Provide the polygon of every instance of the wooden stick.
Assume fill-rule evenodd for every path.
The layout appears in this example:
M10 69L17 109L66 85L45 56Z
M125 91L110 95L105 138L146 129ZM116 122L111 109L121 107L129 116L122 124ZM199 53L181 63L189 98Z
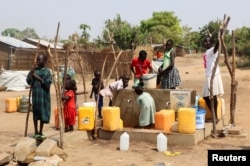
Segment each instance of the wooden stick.
M58 99L59 113L60 130L60 147L63 148L64 146L64 121L63 106L61 98L61 89L59 85L59 81L58 83L58 87L57 85L58 90L57 99ZM54 51L55 49L55 55L57 70L57 75L58 77L56 78L60 78L59 73L59 66L57 54L57 44L58 36L59 32L60 22L58 22L57 30L55 40L55 46Z
M68 59L69 49L67 46L66 50L66 54L64 60L64 70L62 82L62 86L60 87L58 84L58 88L60 88L61 92L58 94L64 94L65 90L65 87L66 77L68 66ZM63 115L62 117L62 126L59 127L62 128L63 128L63 127L65 123ZM58 98L58 100L61 100L61 99L62 98ZM61 72L57 70L57 73ZM62 105L62 101L61 101L61 105Z
M210 94L210 106L212 114L213 120L213 137L217 138L216 123L216 118L214 106L213 89L213 81L215 76L215 72L220 58L222 45L224 36L227 29L228 24L230 19L230 17L226 18L225 14L224 17L222 24L220 28L222 28L223 32L221 35L221 31L219 28L218 39L219 44L218 51L218 55L216 59L215 63L213 67L210 83L210 90L209 88Z
M59 70L57 54L56 48L57 48L58 33L59 33L60 22L58 22L57 31L55 39L55 48L54 50L55 54L55 58L52 54L50 50L50 45L48 48L48 52L51 58L52 67L51 67L53 74L54 85L55 87L57 102L57 107L59 115L60 133L60 142L59 146L62 148L63 148L64 142L64 138L63 136L64 132L63 111L63 106L61 98L61 90L59 81L56 82L55 76L55 72L54 59L56 64L57 78L58 80L59 78Z
M28 104L28 111L26 117L25 130L24 134L25 138L27 135L28 125L29 115L31 111L31 103L30 102L32 90L33 86L32 88L33 83L30 87L28 99L29 103ZM36 61L39 51L40 39L37 44L37 48L34 60L34 67L33 65L34 69L36 65Z
M235 73L236 65L235 60L236 52L235 39L235 35L233 30L232 33L232 42L233 48L232 65L232 70L231 74L232 72L231 79L231 89L230 106L230 122L234 127L235 125L235 113L237 97L237 91L238 81L235 80Z
M98 88L98 94L96 103L95 114L94 112L95 116L94 123L94 128L91 132L92 139L95 139L96 137L96 132L95 134L96 128L97 114L96 112L98 111L99 99L100 92L103 78L104 69L106 65L108 54L106 54L102 68L100 82L100 84Z
M83 83L84 93L84 102L87 102L87 99L86 86L84 74L82 62L82 60L78 52L79 51L78 48L78 44L76 38L74 38L74 40L76 51L78 61L79 67L80 65L82 79Z
M108 86L108 83L113 71L115 66L116 66L118 60L122 54L123 51L121 50L118 55L117 58L116 58L114 63L109 74L107 78L105 87Z
M116 55L115 50L113 45L114 43L113 42L113 38L111 38L110 32L109 35L108 33L111 44L112 49L114 58L114 60L116 60L116 56L115 53ZM115 64L116 74L116 79L118 79L118 69L116 65Z

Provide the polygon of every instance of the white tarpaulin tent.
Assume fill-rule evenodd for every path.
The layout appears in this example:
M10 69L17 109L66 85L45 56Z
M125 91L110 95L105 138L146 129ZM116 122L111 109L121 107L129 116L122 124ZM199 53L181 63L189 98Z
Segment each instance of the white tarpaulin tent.
M1 71L0 78L0 87L4 87L8 88L5 90L10 91L23 91L28 89L26 88L28 85L26 81L26 78L29 71L20 71L4 70L5 71Z

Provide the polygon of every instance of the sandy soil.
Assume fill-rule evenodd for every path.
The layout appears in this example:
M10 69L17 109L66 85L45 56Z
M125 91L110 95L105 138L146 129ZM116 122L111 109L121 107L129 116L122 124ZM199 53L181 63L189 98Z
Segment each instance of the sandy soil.
M156 151L156 145L143 142L130 142L130 149L126 152L118 150L119 145L119 141L110 140L110 141L98 139L94 141L84 140L68 147L63 150L68 154L67 160L60 165L66 166L71 165L92 166L105 166L103 165L115 166L119 165L124 166L152 166L163 163L168 166L179 166L196 165L203 166L207 165L207 153L208 149L250 149L250 138L228 137L223 137L216 138L208 137L208 138L194 146L189 147L179 146L168 146L168 150L181 152L180 155L173 157L168 157L163 154ZM24 134L26 114L17 112L15 113L5 113L5 98L10 97L16 97L22 95L28 95L28 91L18 92L6 92L0 91L0 100L1 104L0 109L0 120L1 124L0 131L0 152L13 151L16 143L22 138ZM195 89L200 96L203 85L204 77L204 71L202 58L192 58L188 56L186 57L176 57L176 64L180 72L182 83L180 88L187 89ZM239 83L238 86L236 111L235 120L237 127L243 127L245 133L250 133L249 116L249 111L250 105L249 101L250 87L249 85L250 81L249 69L236 69L236 79ZM224 96L226 107L226 115L229 117L231 79L226 66L221 67L225 92ZM52 113L51 123L45 126L45 131L53 130L54 124L54 118ZM32 136L33 132L32 116L29 119L29 125L28 134ZM53 87L51 92L52 98L52 108L56 107L55 92ZM83 95L82 97L78 97L78 102L84 101ZM89 93L90 91L90 86L87 86ZM81 84L77 87L81 90ZM88 80L87 85L91 85Z

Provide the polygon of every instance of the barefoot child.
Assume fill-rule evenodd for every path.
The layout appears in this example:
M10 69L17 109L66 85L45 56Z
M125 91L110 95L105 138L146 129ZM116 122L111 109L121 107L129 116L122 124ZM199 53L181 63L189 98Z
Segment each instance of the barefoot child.
M98 117L101 119L102 117L101 110L103 106L103 96L99 95L99 87L100 89L100 90L104 88L103 82L101 80L101 72L99 70L95 70L94 73L94 78L92 80L92 84L91 82L92 87L91 94L90 93L90 98L94 97L93 96L94 93L94 95L96 103L98 99ZM98 98L98 96L99 97L99 101Z
M46 66L47 59L47 55L43 54L40 54L37 58L36 60L37 66L29 72L28 76L27 76L26 80L29 85L31 85L32 91L32 102L33 118L35 133L34 138L45 138L43 131L44 124L48 124L50 120L51 105L50 92L50 88L52 81L52 76L50 70ZM38 127L38 121L40 121L40 127Z
M73 126L75 125L76 117L76 111L75 94L75 85L73 80L66 80L65 85L65 91L63 97L62 95L62 99L64 102L64 114L65 128L65 132L72 131L74 130Z

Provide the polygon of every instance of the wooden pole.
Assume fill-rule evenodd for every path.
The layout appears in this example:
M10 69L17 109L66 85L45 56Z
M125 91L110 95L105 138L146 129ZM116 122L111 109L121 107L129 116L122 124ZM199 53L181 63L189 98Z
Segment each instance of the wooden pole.
M115 52L113 39L110 34L109 32L109 37L111 44L112 49L114 58L115 61L116 59L116 54L115 56L116 53ZM116 74L116 78L117 80L119 76L118 75L118 69L116 65L115 64Z
M118 55L117 58L116 58L114 63L108 76L106 82L105 87L108 86L109 80L117 63L117 62L120 57L122 53L122 50L121 50Z
M78 38L74 37L74 41L76 50L77 57L79 66L80 66L82 79L83 83L84 93L84 102L87 102L87 99L86 86L84 74L82 62L82 60L81 55L80 57L78 50L79 52L77 39Z
M228 69L229 73L231 77L231 88L230 105L230 121L231 125L235 126L235 117L236 101L236 97L237 91L238 81L235 80L235 70L236 66L235 61L236 52L235 47L235 36L233 31L232 34L232 39L233 51L232 62L232 66L229 64L228 59L228 54L226 46L223 39L222 43L222 47L224 51L225 59L224 61ZM228 18L227 22L229 22L230 18Z
M101 73L100 84L98 88L98 94L96 103L95 114L94 112L95 116L94 123L94 128L91 132L92 139L95 139L96 137L96 128L97 114L96 112L98 111L99 100L99 96L101 88L103 77L104 69L106 65L108 53L105 57L104 62L102 66L102 67ZM90 135L90 133L87 134Z
M232 33L232 41L233 49L232 64L232 68L231 85L231 91L230 108L230 122L234 127L235 125L235 113L237 97L237 89L238 83L235 79L235 71L236 67L235 58L236 54L235 39L235 35L233 30Z
M56 93L57 103L57 107L59 115L60 133L60 143L59 145L62 149L64 145L64 133L63 110L63 106L61 98L61 91L59 77L60 79L59 72L58 60L56 48L57 48L58 33L59 33L60 22L58 22L57 31L56 33L54 51L55 55L54 57L50 50L50 45L48 48L48 52L51 58L51 62L52 66L51 69L53 73L52 75L53 75L54 84ZM56 78L55 73L55 69L56 67L57 75L57 81ZM55 61L55 65L54 63Z
M228 23L229 23L230 17L226 17L226 15L224 15L224 18L221 26L220 27L218 34L218 40L219 44L218 51L218 55L215 62L212 72L210 83L210 90L209 88L210 94L210 101L211 101L210 105L212 113L213 119L213 137L217 138L216 123L216 118L214 106L213 93L213 82L215 74L216 69L220 58L221 52L223 46L224 40L224 36L227 29ZM221 30L223 31L221 34ZM225 52L223 53L226 54ZM223 50L225 51L225 49Z
M29 115L31 111L31 100L30 102L31 98L32 89L33 83L30 87L28 99L29 103L28 104L28 111L26 117L25 129L24 136L26 137L27 136L28 126ZM33 68L35 68L36 64L36 61L39 51L40 39L37 44L37 48L34 60L34 64Z

